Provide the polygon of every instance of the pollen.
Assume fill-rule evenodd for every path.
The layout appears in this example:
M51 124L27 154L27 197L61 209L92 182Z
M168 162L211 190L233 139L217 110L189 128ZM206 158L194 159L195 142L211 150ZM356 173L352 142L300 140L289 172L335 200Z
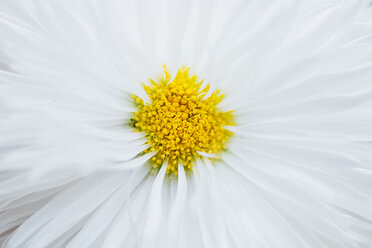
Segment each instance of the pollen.
M146 136L149 147L142 153L149 153L155 151L155 155L150 160L154 169L167 165L166 174L172 173L177 176L179 163L183 166L186 173L192 171L196 159L204 159L200 152L218 155L226 149L226 144L233 133L224 127L235 125L233 121L234 116L232 111L223 112L218 108L218 104L226 97L218 90L214 91L207 98L206 95L209 91L209 85L202 89L203 80L199 81L196 75L190 75L190 69L185 67L180 68L172 82L170 73L164 65L164 77L156 82L150 78L150 84L143 86L151 102L146 103L140 98L132 94L133 101L138 108L131 120L131 126L138 132L143 132ZM208 156L210 160L214 160Z

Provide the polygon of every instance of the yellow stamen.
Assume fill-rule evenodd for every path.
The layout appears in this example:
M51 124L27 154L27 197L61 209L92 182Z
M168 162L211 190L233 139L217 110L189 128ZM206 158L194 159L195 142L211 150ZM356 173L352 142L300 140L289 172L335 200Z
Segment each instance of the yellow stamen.
M225 144L233 133L225 129L224 126L229 125L236 125L232 122L233 116L232 111L226 112L221 112L216 106L225 98L218 90L213 92L208 98L203 99L209 89L209 85L201 90L202 81L197 81L197 76L189 76L189 68L183 67L178 71L174 80L170 82L171 76L170 72L164 66L164 71L165 77L157 83L150 78L151 86L144 86L145 91L151 100L151 103L144 103L144 101L135 95L132 96L139 110L135 112L131 122L136 131L144 132L152 149L146 149L145 154L155 150L158 153L152 157L154 168L161 167L164 161L168 161L168 167L166 173L173 172L176 176L178 168L176 165L180 162L183 164L186 171L192 171L193 165L191 162L198 158L203 158L196 152L218 153L227 148Z

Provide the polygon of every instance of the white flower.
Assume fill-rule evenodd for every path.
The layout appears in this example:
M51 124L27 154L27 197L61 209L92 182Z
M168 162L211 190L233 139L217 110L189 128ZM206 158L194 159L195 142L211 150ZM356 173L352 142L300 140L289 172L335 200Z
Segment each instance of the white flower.
M282 248L315 247L371 247L372 239L372 9L369 4L356 1L261 1L202 1L98 0L92 1L2 0L0 4L0 242L5 248L46 247L223 247ZM140 154L146 149L144 133L126 125L137 109L131 102L130 93L150 102L141 84L161 75L164 63L174 77L179 68L186 66L214 90L219 89L227 96L219 105L224 111L233 110L237 124L228 129L235 132L218 162L212 165L209 159L196 159L193 172L186 173L180 163L178 176L165 176L167 166L161 166L159 173L151 174L147 162L155 153Z

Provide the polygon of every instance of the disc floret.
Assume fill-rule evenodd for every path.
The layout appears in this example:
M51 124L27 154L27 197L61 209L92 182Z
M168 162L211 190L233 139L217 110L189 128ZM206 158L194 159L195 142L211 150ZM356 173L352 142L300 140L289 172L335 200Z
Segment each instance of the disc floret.
M218 90L213 92L209 97L205 98L205 96L209 90L209 85L202 89L202 81L198 81L197 76L189 76L189 68L183 67L178 71L175 78L171 81L171 76L168 70L164 67L164 78L156 82L150 78L151 86L144 85L144 89L152 102L146 103L140 98L134 95L132 96L139 110L134 113L131 123L136 130L145 133L149 147L143 153L157 152L151 159L154 168L160 168L167 160L167 165L166 174L173 172L177 176L179 162L183 165L186 172L191 171L195 160L203 157L198 152L217 154L226 149L226 144L230 137L233 133L225 128L225 126L234 125L232 121L233 117L232 111L226 112L222 112L216 106L224 99L224 95Z

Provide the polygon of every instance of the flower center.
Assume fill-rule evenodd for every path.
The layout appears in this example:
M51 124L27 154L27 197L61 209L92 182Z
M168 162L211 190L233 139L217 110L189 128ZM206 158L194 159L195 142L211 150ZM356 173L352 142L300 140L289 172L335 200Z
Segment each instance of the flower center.
M132 96L138 108L131 120L131 124L138 132L144 132L148 140L149 147L143 153L157 152L151 159L154 168L159 168L167 161L167 165L166 174L173 172L176 176L178 173L178 164L181 163L184 167L186 173L192 171L194 162L198 158L203 158L203 154L215 154L207 157L212 161L218 158L218 154L226 149L226 142L233 133L223 127L227 125L235 125L232 121L233 115L232 111L226 112L220 111L216 106L223 100L224 95L220 94L219 90L213 92L209 97L205 98L205 96L209 90L209 85L201 89L202 81L198 81L196 76L189 76L189 68L183 67L178 71L173 81L170 81L171 75L164 65L164 78L156 82L150 78L151 86L144 86L145 91L151 100L151 103L146 103L140 98L134 95Z

